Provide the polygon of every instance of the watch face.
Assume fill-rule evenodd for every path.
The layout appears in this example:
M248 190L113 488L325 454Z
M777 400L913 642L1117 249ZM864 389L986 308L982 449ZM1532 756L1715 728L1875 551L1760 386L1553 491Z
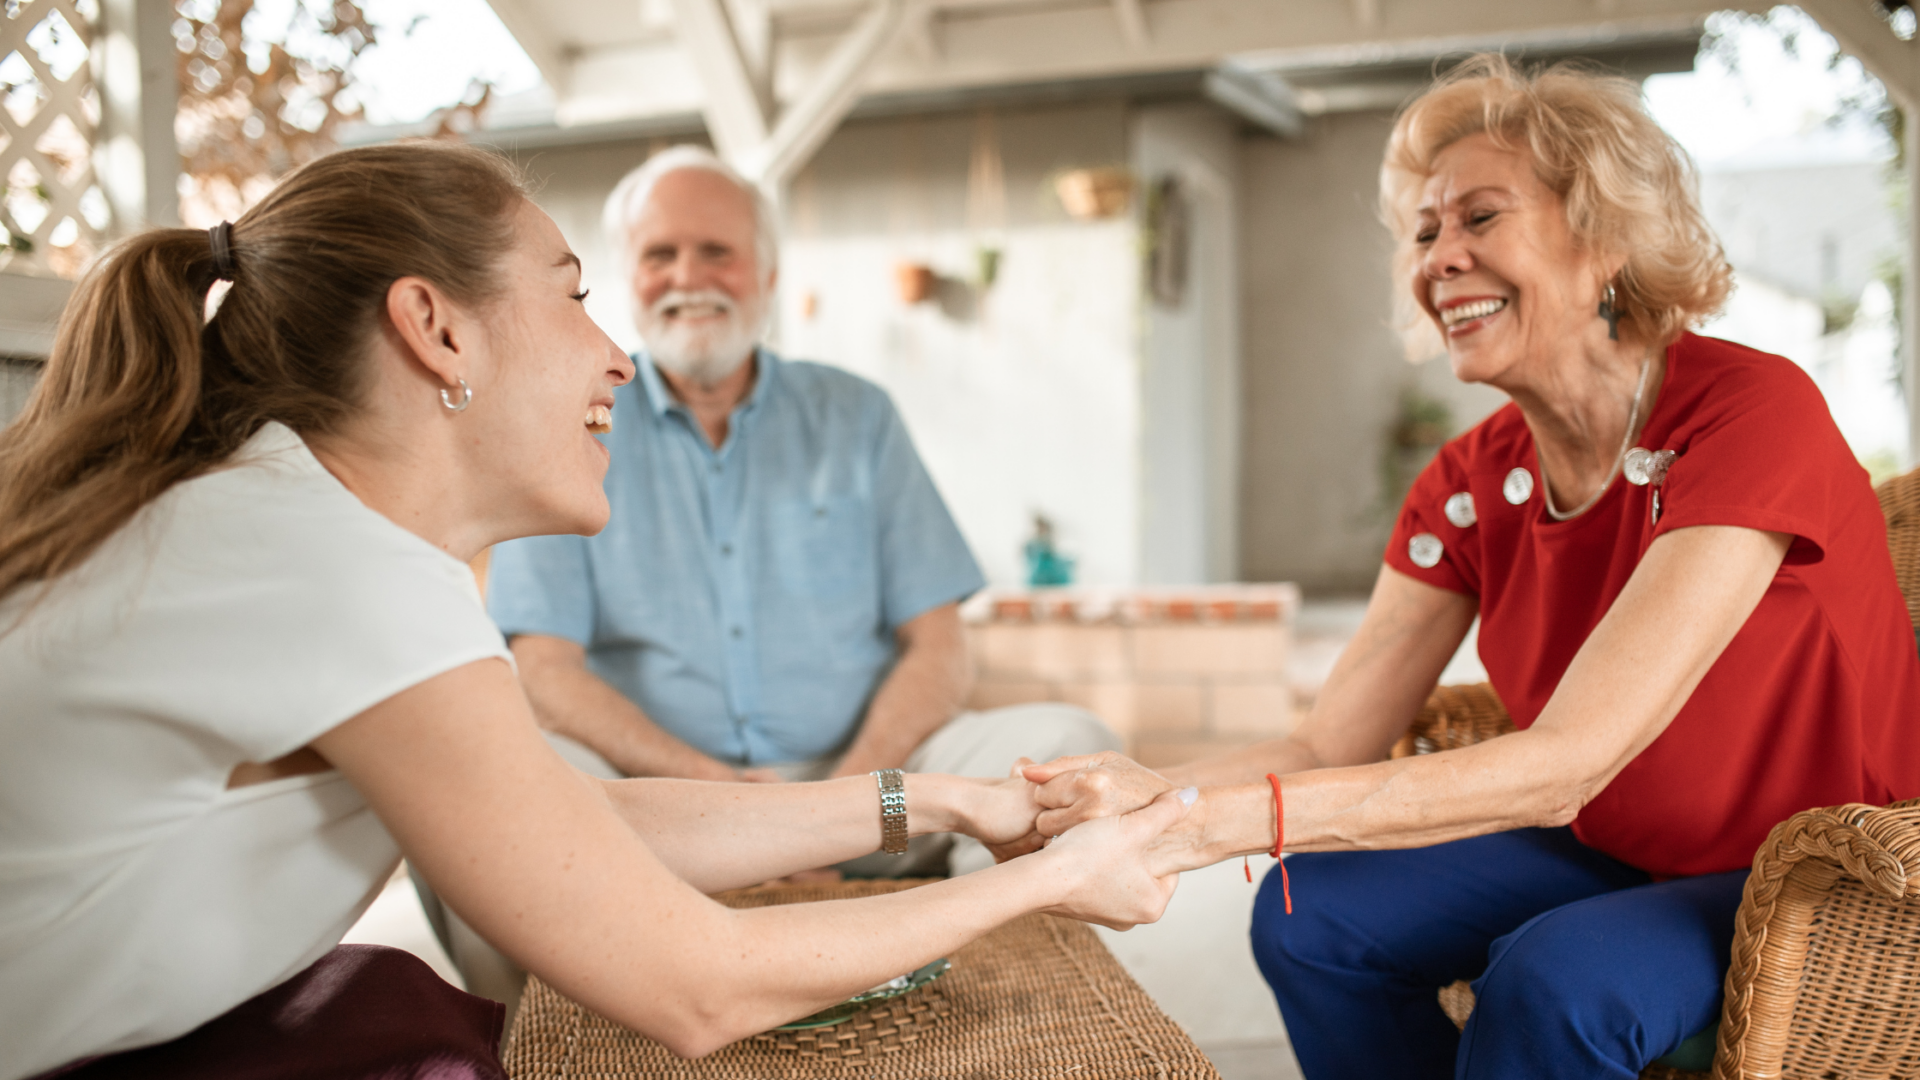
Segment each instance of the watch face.
M951 960L942 958L855 996L839 1004L804 1018L780 1026L772 1030L801 1030L831 1026L847 1021L876 1004L902 996L937 980L951 968Z

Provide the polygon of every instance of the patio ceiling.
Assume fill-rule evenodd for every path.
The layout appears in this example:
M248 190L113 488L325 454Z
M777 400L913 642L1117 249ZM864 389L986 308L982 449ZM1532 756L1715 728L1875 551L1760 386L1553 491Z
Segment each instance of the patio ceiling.
M700 116L723 156L777 190L861 100L986 96L1001 88L1139 79L1199 71L1205 95L1282 135L1297 131L1301 113L1395 102L1413 82L1374 86L1371 97L1344 102L1305 86L1331 71L1399 65L1419 69L1441 56L1488 48L1523 48L1542 53L1609 51L1695 41L1705 16L1728 5L1700 0L1073 0L579 0L560 6L532 0L489 0L555 91L557 122L563 127L606 127Z
M721 154L776 193L859 103L990 95L998 88L1121 81L1197 73L1203 94L1284 136L1313 111L1395 105L1437 59L1483 48L1589 54L1682 41L1716 10L1765 11L1771 3L1716 0L1093 0L570 0L488 0L543 73L554 94L560 128L607 129L700 116ZM1887 19L1892 0L1800 0L1800 5L1883 82L1906 116L1908 146L1920 143L1920 38L1899 38ZM1920 453L1920 321L1909 317L1904 333L1915 456ZM1342 73L1392 71L1402 75L1357 85ZM1909 273L1907 311L1920 310L1920 274ZM1915 214L1908 247L1920 255L1920 214Z
M897 41L874 61L865 84L878 91L1105 76L1212 64L1239 54L1264 51L1343 50L1356 56L1420 48L1419 42L1507 38L1570 33L1604 37L1666 28L1730 7L1764 10L1771 5L1679 0L1204 0L915 0L903 4ZM578 0L562 6L527 0L491 0L492 5L564 100L604 95L642 101L648 91L634 85L679 73L648 70L678 44L680 0ZM750 54L771 50L780 89L805 80L839 38L877 5L855 0L701 0L723 9Z
M855 31L864 27L873 40L852 65L856 95L895 95L1126 76L1211 67L1236 60L1253 69L1376 63L1392 55L1421 60L1444 52L1532 42L1558 49L1578 40L1597 45L1683 33L1728 4L1687 0L1116 0L580 0L560 6L527 0L489 0L555 89L561 124L593 123L683 113L756 105L767 128L818 85ZM718 87L737 66L739 88Z

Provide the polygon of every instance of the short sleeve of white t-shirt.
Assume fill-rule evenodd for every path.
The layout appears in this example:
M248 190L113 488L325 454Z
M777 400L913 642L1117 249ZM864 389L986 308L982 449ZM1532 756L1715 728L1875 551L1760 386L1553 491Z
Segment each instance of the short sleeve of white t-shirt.
M281 757L401 690L473 661L510 657L465 565L364 505L320 464L294 432L270 423L225 467L176 486L143 510L80 567L35 593L23 588L1 602L0 691L0 1032L0 1080L36 1074L76 1058L173 1038L294 974L335 944L391 872L399 850L355 790L334 772L226 790L234 766Z

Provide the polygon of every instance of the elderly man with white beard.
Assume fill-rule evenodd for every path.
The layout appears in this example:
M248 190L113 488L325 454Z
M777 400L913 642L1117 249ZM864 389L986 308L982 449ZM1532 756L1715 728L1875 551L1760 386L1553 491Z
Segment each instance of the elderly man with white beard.
M619 183L607 202L605 227L630 276L633 316L647 349L634 357L640 375L617 392L606 486L613 518L597 537L541 537L502 545L493 555L488 602L517 659L523 683L548 734L581 769L605 776L662 776L745 782L829 778L895 769L1003 777L1017 761L1119 748L1114 733L1087 711L1057 703L965 712L971 676L957 604L985 582L885 392L859 377L823 364L785 360L761 345L777 273L777 241L770 209L758 190L705 150L682 146L657 155ZM971 871L993 861L975 841L928 837L903 855L874 854L846 868L862 876Z

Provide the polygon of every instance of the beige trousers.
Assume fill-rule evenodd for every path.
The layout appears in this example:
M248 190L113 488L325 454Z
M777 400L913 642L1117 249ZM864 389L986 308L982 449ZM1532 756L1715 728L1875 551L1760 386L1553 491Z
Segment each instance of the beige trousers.
M1083 708L1059 703L1036 703L961 714L927 738L906 760L906 771L980 777L1004 777L1021 756L1044 762L1056 757L1122 749L1121 739L1096 716ZM413 880L434 931L466 982L469 992L505 1002L511 1019L525 980L525 972L484 940L440 900L416 873ZM912 838L907 852L897 856L877 852L841 863L839 868L850 877L874 878L966 874L993 865L993 858L979 842L967 837L943 834ZM545 736L564 759L584 773L604 779L621 779L623 775L595 751L568 737L549 732ZM831 771L835 758L773 765L781 775L792 781L823 780Z

